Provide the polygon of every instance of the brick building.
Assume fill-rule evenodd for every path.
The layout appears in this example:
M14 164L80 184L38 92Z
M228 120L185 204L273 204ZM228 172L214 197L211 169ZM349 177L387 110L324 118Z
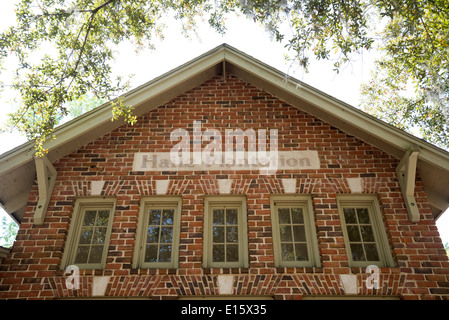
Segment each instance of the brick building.
M0 299L53 299L77 297L119 297L161 299L240 297L275 299L354 298L444 299L449 298L449 263L434 220L449 206L449 153L399 130L282 73L227 45L223 45L124 95L124 103L134 105L138 121L134 126L110 120L110 104L105 104L58 128L55 140L48 142L46 158L33 158L33 144L28 143L0 156L0 202L7 212L21 224L14 246L0 265ZM192 163L188 166L175 166L169 156L175 146L204 154L213 147L218 148L234 137L233 151L247 151L256 145L261 150L264 136L268 152L277 149L274 171L267 170L266 161L210 165ZM246 137L241 145L238 137Z

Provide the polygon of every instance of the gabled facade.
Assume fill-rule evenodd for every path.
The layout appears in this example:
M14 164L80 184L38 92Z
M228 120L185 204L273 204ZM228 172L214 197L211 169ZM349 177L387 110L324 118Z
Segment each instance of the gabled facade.
M434 220L449 206L449 154L281 73L233 48L223 45L125 95L125 103L134 105L138 121L134 126L110 120L110 105L106 104L58 128L56 140L49 142L47 158L33 159L33 145L26 144L0 156L0 198L2 205L21 225L13 249L0 265L0 299L30 298L51 299L78 297L118 297L161 299L175 299L201 297L244 297L278 299L298 299L340 297L419 299L447 299L449 295L449 263ZM233 155L265 146L268 152L277 149L275 166L267 169L267 161L237 163L233 160L225 165L190 164L183 166L173 164L173 150L210 155L211 150L225 149L230 140Z

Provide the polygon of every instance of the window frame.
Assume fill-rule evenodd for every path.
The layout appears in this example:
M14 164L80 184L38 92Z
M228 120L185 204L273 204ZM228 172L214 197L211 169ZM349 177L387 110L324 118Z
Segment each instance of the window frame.
M177 196L147 196L141 198L139 212L138 223L136 233L136 238L132 263L132 268L153 269L157 268L161 269L166 268L171 269L178 268L179 258L179 246L182 203L182 198ZM175 208L174 215L172 246L172 249L170 262L144 262L145 254L146 236L149 220L149 210L151 207L164 209L164 208Z
M206 196L204 202L204 219L203 242L203 268L249 268L248 247L247 211L246 196L230 196L224 195L222 196ZM226 206L235 208L236 206L239 208L238 217L238 238L239 260L234 262L213 262L212 260L213 252L212 254L213 246L212 240L213 224L212 209L219 207L220 208L226 208Z
M104 269L106 265L106 261L108 254L113 221L115 213L116 201L116 197L81 197L76 199L73 211L67 239L61 263L61 269L65 269L68 265L75 265L80 269ZM76 251L79 245L79 239L85 212L89 210L99 210L101 209L110 210L110 216L109 216L101 262L99 263L91 263L77 264L75 263Z
M338 210L340 218L348 260L349 267L366 267L370 265L375 265L379 267L394 267L395 265L389 243L385 225L382 218L382 214L377 196L373 195L339 195L337 199ZM366 208L368 209L368 213L373 231L374 238L378 253L379 259L378 261L353 261L352 254L343 208L356 208L358 207Z
M272 195L270 198L273 244L275 263L275 267L321 267L321 262L317 237L314 213L311 196L301 195ZM278 209L280 207L287 207L285 208L299 207L303 209L304 224L306 235L306 241L309 258L307 261L283 261L282 256L279 224Z

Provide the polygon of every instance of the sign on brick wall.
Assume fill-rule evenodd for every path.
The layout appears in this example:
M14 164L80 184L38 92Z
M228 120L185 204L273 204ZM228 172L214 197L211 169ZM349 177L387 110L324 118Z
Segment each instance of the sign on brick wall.
M278 151L276 155L272 155L265 158L257 157L251 159L251 154L247 152L243 152L240 158L235 151L232 156L227 157L226 161L224 152L220 161L216 161L209 163L200 155L192 153L190 161L175 163L170 157L171 152L157 152L135 153L133 165L133 171L189 171L212 170L258 170L263 171L269 169L274 171L281 170L320 169L320 163L317 151L309 150L303 151ZM195 158L200 160L194 162Z
M170 135L170 141L176 142L169 152L158 152L136 153L134 156L133 171L191 171L214 170L259 170L259 174L276 174L278 170L319 169L320 164L317 152L312 150L296 151L279 151L278 129L259 129L255 130L250 128L244 131L240 128L234 129L227 129L222 132L214 128L202 129L202 122L194 120L192 124L192 130L178 128L173 130Z

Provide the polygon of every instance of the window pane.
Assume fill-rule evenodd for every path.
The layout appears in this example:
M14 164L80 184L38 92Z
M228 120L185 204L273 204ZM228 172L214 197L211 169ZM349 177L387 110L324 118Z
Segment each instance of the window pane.
M234 262L239 260L238 253L238 245L227 245L226 248L226 261L229 262Z
M231 202L227 203L223 200L225 203L221 204L217 202L212 204L209 213L209 225L205 227L205 233L210 236L209 243L204 244L208 252L206 261L214 267L222 267L221 263L225 266L239 266L244 261L241 261L241 252L240 241L242 240L239 234L241 232L239 223L241 222L241 209L238 205Z
M161 210L155 209L151 209L150 212L149 225L158 225L160 224L161 214Z
M303 213L302 208L292 208L291 210L292 222L296 224L304 224Z
M360 242L361 240L358 226L347 226L347 229L349 241L354 242Z
M158 227L148 227L147 236L147 243L158 243L159 241L159 234L160 228Z
M289 225L285 226L280 226L280 238L283 243L285 241L288 242L292 241L292 237L291 226Z
M110 212L109 210L100 210L98 213L96 223L97 226L106 226L108 225L108 221Z
M77 251L74 264L80 263L81 264L87 263L89 251L89 246L79 246L77 249Z
M73 258L73 263L78 264L100 264L102 261L107 249L105 246L107 235L109 230L108 226L110 221L111 210L106 208L100 208L96 209L86 208L80 212L81 216L81 224L75 250Z
M286 202L276 209L278 216L277 218L279 223L276 231L278 231L280 242L276 247L281 249L279 253L280 257L280 260L286 262L308 262L307 265L313 264L312 256L309 256L308 244L309 236L306 224L306 210L302 205L298 203L288 207L287 201ZM306 264L294 263L284 263L286 264L281 266L301 266Z
M373 225L371 224L368 207L362 208L344 208L344 213L348 238L353 261L378 261L380 260L377 248Z
M216 225L224 225L224 210L222 209L214 209L213 212L213 224Z
M83 227L81 230L79 242L79 244L90 244L92 239L93 232L93 228L91 227Z
M157 262L158 245L148 245L146 246L145 255L145 262Z
M352 259L355 261L366 261L364 253L362 244L350 244L350 246L352 254Z
M213 245L212 260L215 262L224 262L224 245Z
M170 245L162 245L160 246L159 255L159 262L170 262L171 258L171 250L172 246Z
M224 227L213 227L213 242L216 243L224 243Z
M375 241L373 231L371 226L369 225L362 225L364 226L360 226L360 229L362 236L363 241L369 242L373 242Z
M238 242L238 230L237 226L234 226L230 227L226 227L226 242L229 242L234 243Z
M306 261L308 260L308 256L307 245L305 244L295 244L295 247L296 261Z
M91 247L91 251L89 257L88 263L100 263L101 261L103 250L104 246L100 246L96 245L98 246L93 246Z
M368 262L369 261L378 261L379 259L377 248L375 244L365 244L365 249Z
M294 241L299 242L304 242L306 241L305 228L304 226L293 226Z
M293 251L293 244L281 244L281 248L282 260L285 261L294 261L295 259Z
M171 227L162 227L161 230L160 239L160 243L172 243L173 232L173 228Z
M345 220L347 224L357 223L356 215L355 214L355 210L351 208L345 208L343 209L344 213Z
M226 212L226 224L229 225L236 225L238 224L238 220L237 209L227 209Z
M364 224L369 224L370 222L368 210L367 208L360 208L356 210L358 211L357 212L359 223Z
M93 244L103 244L105 243L106 235L107 228L105 227L97 227L99 228L95 228L95 229L92 241Z
M83 226L94 226L95 224L96 213L98 213L94 210L87 210L85 213L83 222Z
M290 218L290 210L287 208L279 208L278 212L279 218L279 224L289 224L291 223Z
M174 210L172 209L164 209L163 212L162 221L162 225L173 225L174 214Z

